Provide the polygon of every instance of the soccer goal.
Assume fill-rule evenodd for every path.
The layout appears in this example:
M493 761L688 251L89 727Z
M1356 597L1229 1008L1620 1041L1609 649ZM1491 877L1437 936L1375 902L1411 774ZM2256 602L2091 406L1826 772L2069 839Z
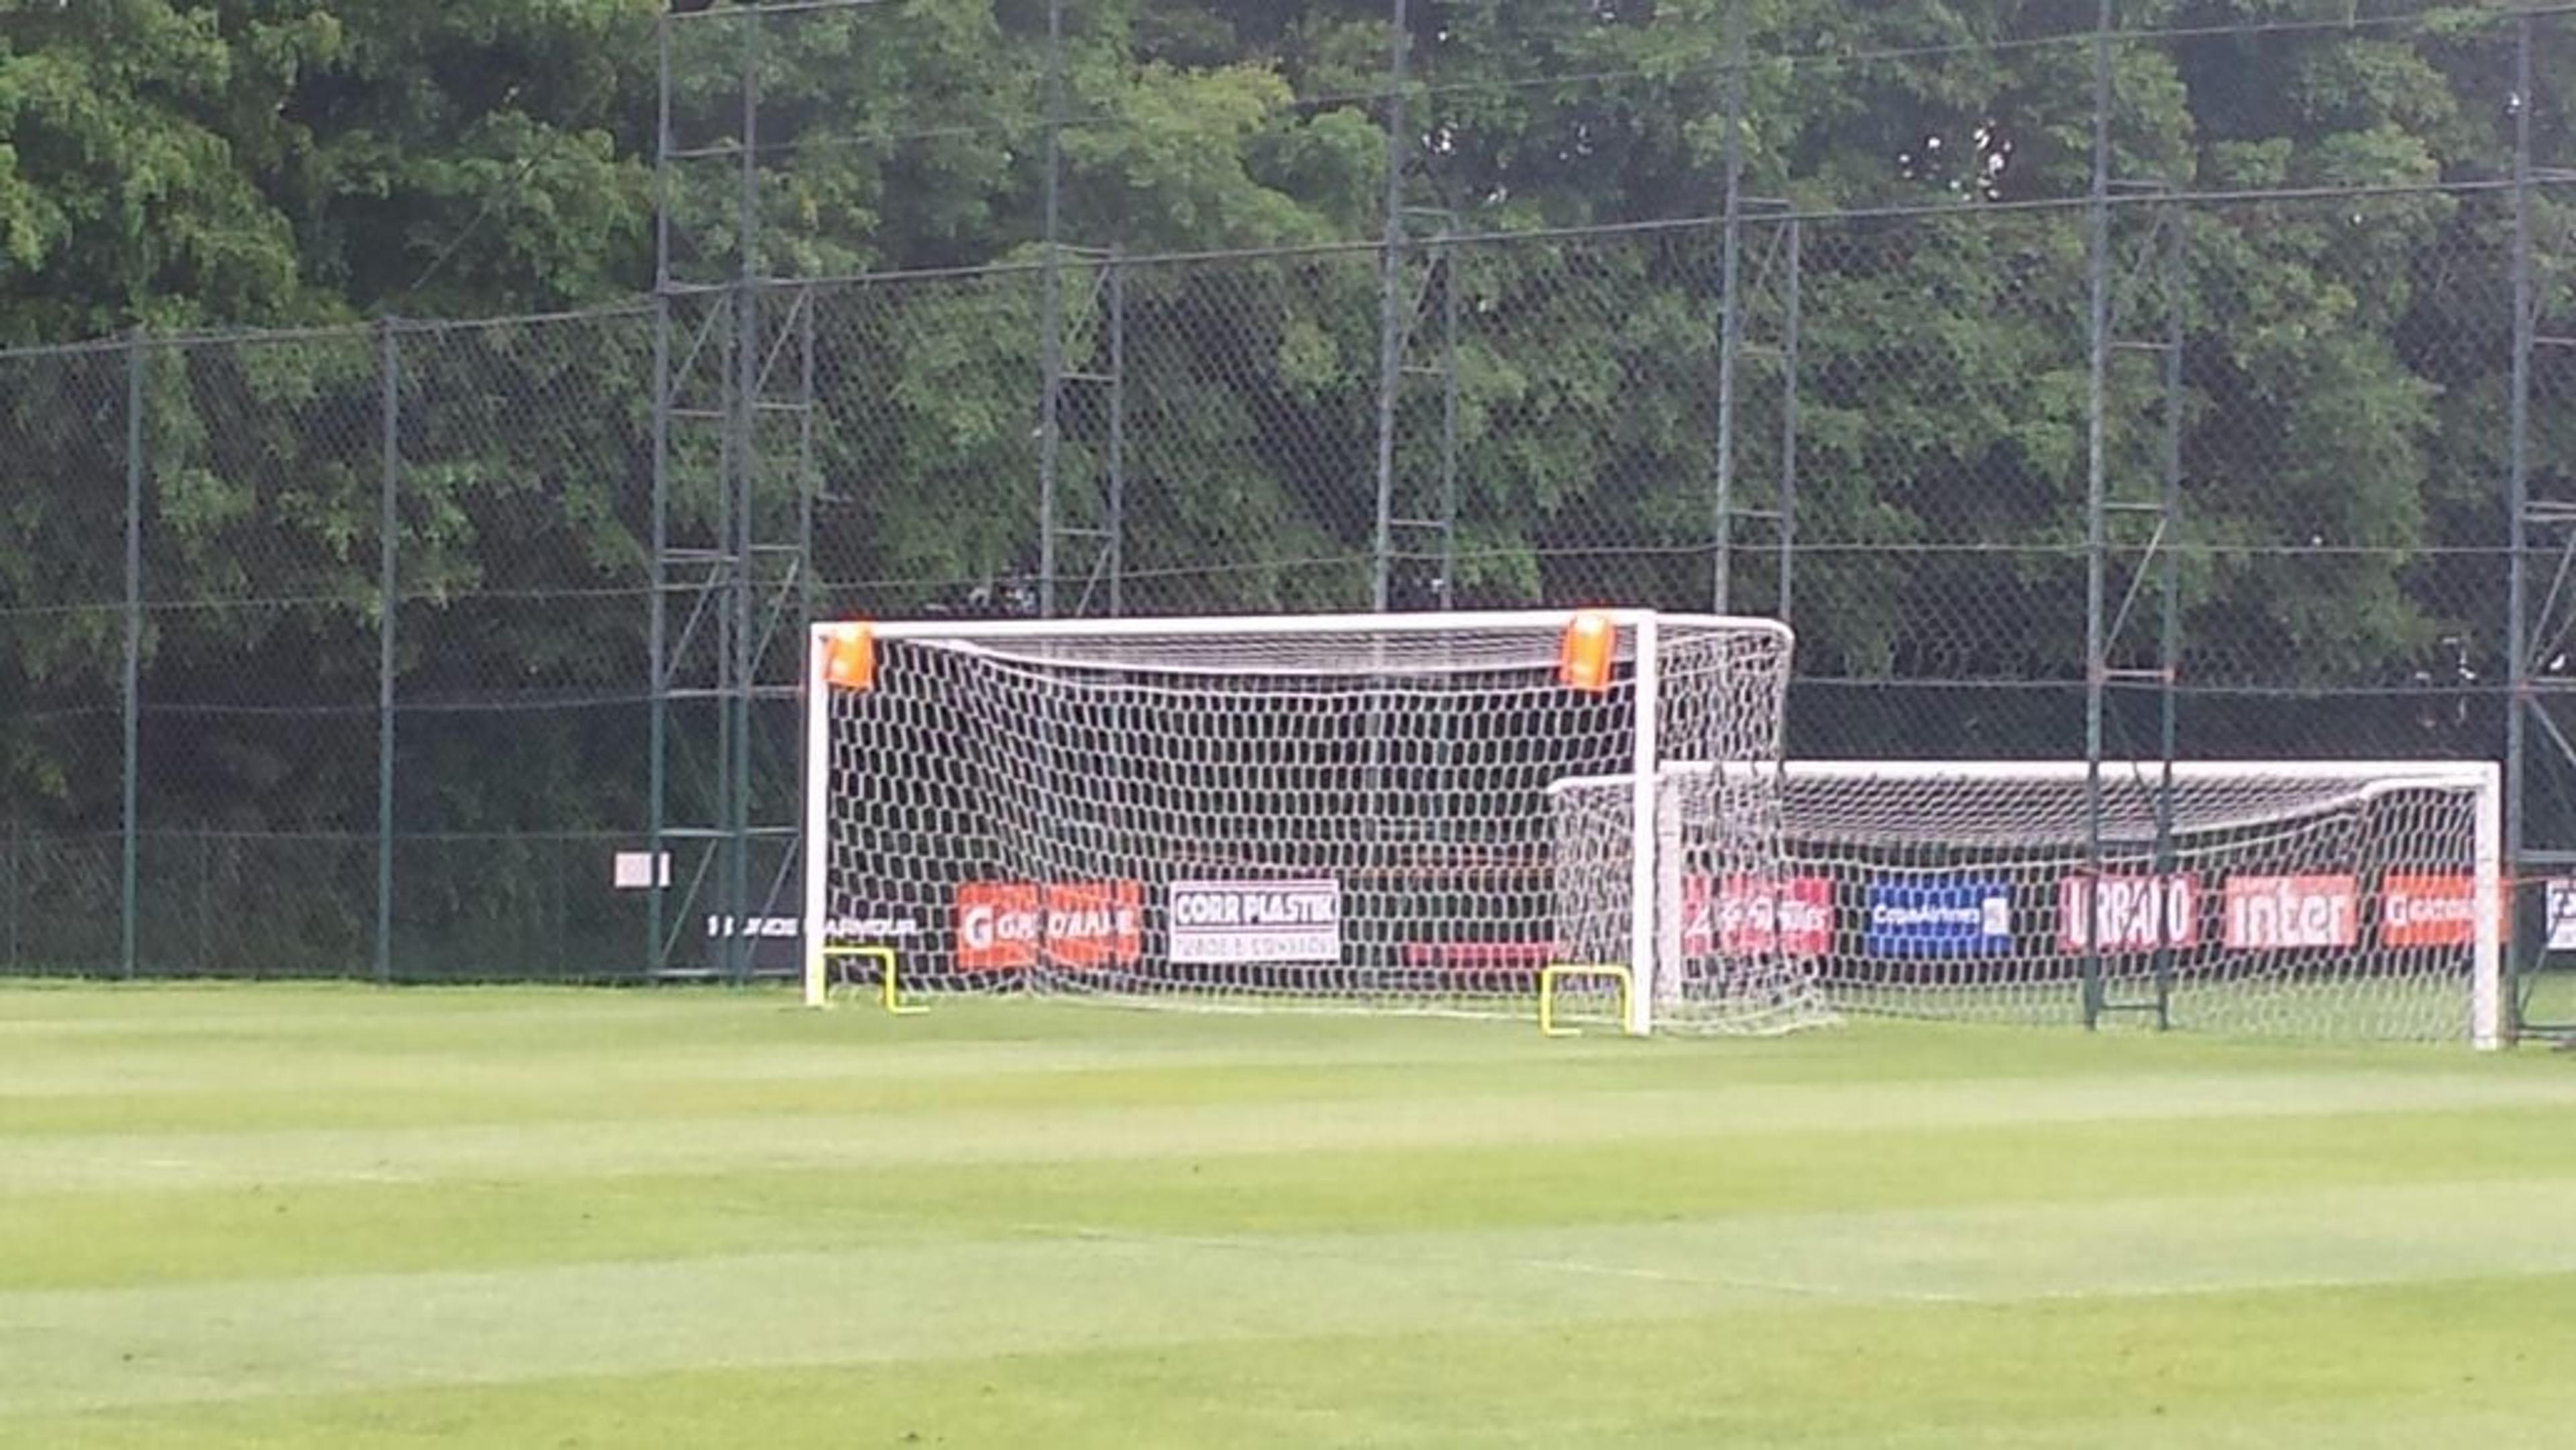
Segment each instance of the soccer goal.
M804 931L807 999L822 1002L861 946L878 952L850 974L883 995L1005 990L1174 1006L1528 1014L1542 979L1564 982L1573 1019L1615 1004L1623 1029L1782 1030L1825 1019L1811 977L1773 953L1681 962L1658 858L1662 771L1673 762L1776 762L1792 637L1777 621L1606 610L1294 617L821 624L812 635L807 714ZM1702 830L1695 848L1713 869L1738 875L1772 870L1777 815L1758 784L1739 790L1748 812ZM1565 862L1554 786L1567 778L1612 774L1632 783L1599 813L1615 838L1582 863Z
M1996 762L1800 760L1776 767L1702 763L1665 766L1658 809L1663 894L1683 900L1672 950L1773 951L1806 968L1837 1010L1970 1019L2163 1025L2262 1035L2467 1041L2497 1047L2504 1031L2499 769L2492 764L2427 762ZM1761 804L1777 810L1781 865L1774 874L1730 875L1696 862L1702 839ZM1634 783L1619 776L1557 783L1561 831L1597 837L1596 816L1628 798Z

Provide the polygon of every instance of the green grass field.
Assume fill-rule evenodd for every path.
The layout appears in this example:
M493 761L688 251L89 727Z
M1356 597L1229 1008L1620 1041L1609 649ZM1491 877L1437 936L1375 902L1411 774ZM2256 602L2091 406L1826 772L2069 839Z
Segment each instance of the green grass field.
M2576 1055L2242 1045L2176 1037L1867 1023L1773 1042L1559 1040L1506 1023L1159 1015L1010 1002L948 1003L924 1018L800 1011L768 993L0 988L0 1441L15 1445L1104 1445L2561 1446L2576 1442Z

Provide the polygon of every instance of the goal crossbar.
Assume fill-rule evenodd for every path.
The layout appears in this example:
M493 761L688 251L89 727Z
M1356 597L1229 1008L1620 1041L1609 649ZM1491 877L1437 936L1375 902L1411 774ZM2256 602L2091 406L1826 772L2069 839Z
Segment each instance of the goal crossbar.
M1545 630L1561 628L1581 613L1597 616L1625 629L1651 620L1667 626L1706 626L1787 634L1787 627L1774 620L1742 616L1670 613L1633 609L1608 608L1592 610L1546 610L1258 616L1123 616L1112 618L1029 619L931 619L873 622L867 626L878 639L989 641L1166 638L1250 638L1295 636L1456 635L1483 630ZM818 639L838 626L826 621L812 627Z

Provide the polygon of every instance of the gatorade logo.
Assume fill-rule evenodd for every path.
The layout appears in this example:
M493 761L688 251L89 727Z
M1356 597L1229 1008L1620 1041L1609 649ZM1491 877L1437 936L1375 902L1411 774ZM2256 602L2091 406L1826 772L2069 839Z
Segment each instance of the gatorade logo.
M2382 880L2379 933L2383 944L2390 947L2463 946L2474 942L2477 920L2474 877L2463 874L2392 874Z
M1050 966L1089 967L1130 964L1142 956L1142 884L1131 880L1100 883L1053 883L969 882L959 886L956 905L957 965L966 970L1012 970L1037 966L1042 958Z

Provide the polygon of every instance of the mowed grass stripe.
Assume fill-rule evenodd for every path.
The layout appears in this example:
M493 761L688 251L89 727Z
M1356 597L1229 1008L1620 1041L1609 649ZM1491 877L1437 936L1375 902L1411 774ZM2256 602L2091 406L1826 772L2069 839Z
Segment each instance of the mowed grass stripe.
M2551 1370L2550 1337L2576 1281L2508 1280L2000 1305L1767 1305L1679 1317L1536 1326L1458 1326L1437 1335L1380 1332L1080 1350L782 1368L732 1367L130 1407L20 1420L26 1443L51 1447L515 1443L608 1445L1237 1447L1500 1445L1935 1447L2279 1447L2561 1446L2576 1411L2576 1385Z
M1799 1304L2023 1303L2056 1299L2576 1274L2576 1181L2239 1197L2224 1201L1792 1216L1610 1228L1195 1238L1095 1233L1017 1242L965 1241L662 1262L0 1295L0 1414L21 1415L166 1400L298 1395L441 1383L486 1383L662 1368L957 1359L1114 1346L1177 1345L1336 1333L1417 1334L1684 1317Z
M292 1043L306 1062L359 1065L418 1054L482 1054L525 1063L524 1048L614 1060L648 1046L676 1064L730 1062L734 1071L890 1075L935 1071L943 1060L966 1072L1008 1071L1024 1063L1041 1070L1088 1064L1469 1061L1528 1056L1530 1002L1498 997L1495 1019L1416 1017L1374 1012L1276 1013L1153 1011L1066 998L978 997L940 999L930 1016L889 1020L865 1005L812 1013L787 989L582 990L534 988L378 988L325 984L47 984L0 979L0 1070L17 1072L32 1060L72 1069L126 1052L167 1071L198 1057L218 1058L226 1069L286 1066L261 1054ZM2122 1031L2089 1036L1860 1016L1831 1033L1724 1041L1736 1065L1758 1079L1864 1071L1832 1042L1867 1039L1889 1076L1975 1076L1980 1065L1956 1049L1963 1033L2016 1044L2010 1055L2039 1067L2165 1063L2183 1071L2229 1059L2234 1050L2219 1039ZM1598 1035L1548 1043L1552 1060L1633 1062L1639 1052L1690 1056L1705 1042L1678 1036L1645 1043ZM2374 1045L2315 1042L2297 1049L2313 1063L2440 1069L2457 1056L2445 1049L2396 1055ZM858 1061L832 1055L852 1043L870 1048ZM2073 1026L2076 999L2069 995L2064 1025Z
M338 1024L327 1032L239 1030L210 1023L134 1036L46 1029L0 1039L0 1091L31 1102L108 1097L160 1112L185 1112L196 1094L312 1096L317 1087L362 1094L438 1082L440 1072L471 1065L475 1080L443 1083L444 1093L509 1105L547 1091L574 1113L612 1107L677 1083L751 1093L847 1092L898 1105L939 1097L1007 1097L1028 1080L1098 1075L1144 1079L1193 1073L1312 1075L1327 1067L1364 1085L1374 1076L1434 1068L1491 1075L1532 1056L1508 1024L1325 1019L1353 1030L1284 1034L1277 1018L1153 1018L1072 1004L968 1004L944 1010L992 1029L1059 1022L1059 1041L890 1035L879 1020L806 1012L765 994L756 1006L714 993L697 1000L718 1023L753 1022L767 1031L749 1040L707 1042L677 1021L652 1016L655 1032L483 1037L472 1019L415 1015L408 993L385 995L383 1024ZM1640 1083L1668 1079L1673 1068L1648 1046L1598 1039L1568 1044L1555 1055L1563 1063L1587 1062L1607 1080ZM1137 1025L1195 1022L1201 1029L1190 1042L1139 1036ZM1769 1044L1735 1044L1745 1055L1797 1061ZM611 1016L603 1024L630 1029L643 1025ZM14 999L0 989L0 1013Z
M1036 1100L1018 1108L662 1117L640 1102L629 1118L426 1127L18 1135L0 1139L0 1180L19 1192L171 1188L837 1167L901 1168L934 1164L1426 1149L1473 1144L1550 1152L1565 1145L1779 1134L1804 1137L1896 1127L1929 1130L2053 1123L2122 1124L2173 1119L2309 1118L2446 1109L2576 1108L2576 1074L2480 1078L2353 1074L2015 1079L1919 1084L1897 1094L1875 1085L1559 1092L1532 1074L1524 1094L1443 1092L1435 1080L1358 1099L1326 1095L1233 1101L1221 1077L1199 1083L1205 1100L1067 1107Z
M2576 1163L2534 1163L2528 1145L2563 1132L2563 1108L2517 1109L2307 1118L2140 1121L2107 1133L2094 1123L1941 1129L1883 1128L1806 1136L1712 1132L1694 1139L1527 1148L1457 1147L1296 1154L1123 1156L1092 1162L921 1164L901 1168L630 1173L0 1195L0 1289L62 1288L463 1267L488 1268L752 1252L819 1239L856 1250L933 1238L1018 1235L1031 1224L1072 1224L1144 1234L1388 1232L1434 1223L1460 1229L1611 1225L1724 1215L2093 1203L2125 1199L2519 1180Z
M2565 1444L2576 1393L2544 1365L2576 1305L2576 1169L2563 1152L2576 1058L1882 1024L1763 1042L1542 1040L1520 1024L1131 1014L1022 1002L943 1003L926 1019L798 1012L781 993L373 992L338 988L0 992L0 1444L696 1443L1203 1444L2349 1444Z
M854 1044L766 1052L750 1048L596 1052L544 1049L404 1054L320 1051L273 1044L233 1067L192 1048L185 1072L170 1071L168 1050L83 1061L74 1073L18 1058L0 1066L0 1141L118 1131L397 1129L479 1123L724 1120L746 1116L916 1115L972 1111L1068 1110L1558 1096L1573 1100L1620 1093L1647 1105L1717 1100L1800 1126L1883 1091L1880 1070L1786 1078L1755 1043L1640 1044L1623 1056L1556 1054L1516 1036L1475 1057L1297 1054L1256 1041L1238 1059L1211 1052L1178 1062L1106 1051L1006 1054ZM2169 1063L2127 1072L2106 1061L2072 1082L2066 1072L2036 1074L2006 1046L1984 1076L1913 1079L1932 1113L1977 1113L2016 1099L2009 1111L2116 1113L2131 1105L2180 1114L2298 1111L2311 1101L2333 1111L2518 1103L2576 1104L2576 1064L2535 1051L2525 1060L2436 1071L2318 1063L2293 1071L2251 1064L2250 1048L2192 1071Z
M1733 1089L1992 1080L2018 1071L2043 1086L2074 1069L2090 1080L2200 1077L2201 1090L2260 1098L2269 1082L2323 1090L2450 1082L2422 1093L2533 1093L2555 1100L2576 1089L2576 1074L2521 1064L2470 1064L2459 1052L2304 1049L2291 1056L2189 1040L2086 1039L2075 1034L1876 1023L1779 1041L1542 1042L1507 1024L1356 1018L1186 1016L1012 1001L943 1004L934 1027L892 1023L868 1013L803 1013L779 993L681 995L528 993L518 1015L460 1008L456 993L385 993L284 989L274 1019L243 1012L243 992L119 988L96 996L132 1006L135 1034L114 1038L104 1021L10 1014L72 994L0 988L0 1026L23 1029L0 1058L0 1136L210 1128L399 1127L479 1123L1007 1108L1547 1092L1707 1091L1714 1076Z

